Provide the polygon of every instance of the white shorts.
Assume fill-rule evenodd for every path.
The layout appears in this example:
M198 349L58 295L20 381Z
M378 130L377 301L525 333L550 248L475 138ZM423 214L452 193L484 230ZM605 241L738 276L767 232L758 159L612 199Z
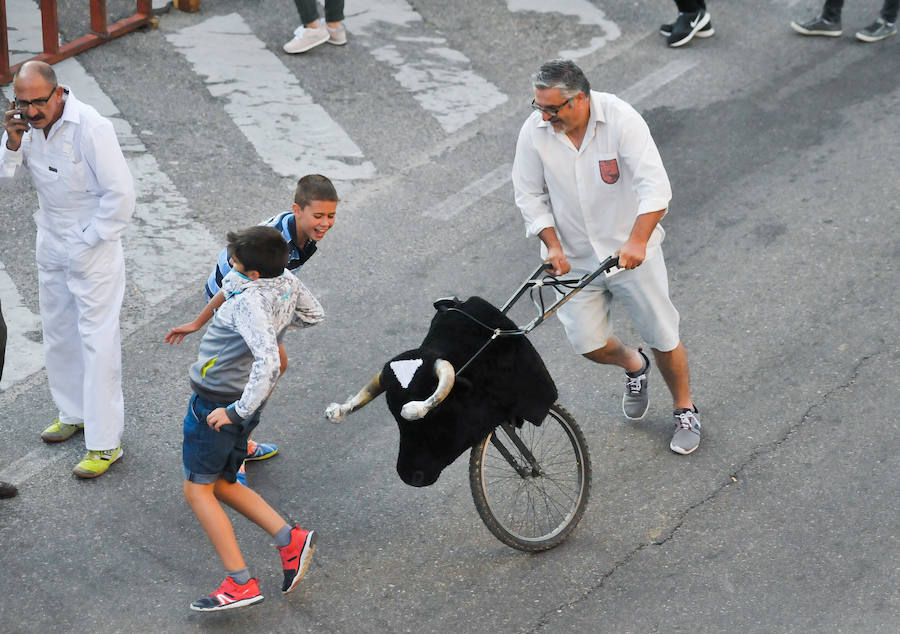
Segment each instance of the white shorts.
M679 344L679 314L669 297L667 273L663 256L661 251L634 269L621 271L608 277L601 275L577 293L556 312L575 351L580 354L585 354L604 347L613 332L610 316L610 304L613 299L621 302L629 314L636 329L646 343L652 348L663 352L673 350ZM578 276L585 271L573 271Z

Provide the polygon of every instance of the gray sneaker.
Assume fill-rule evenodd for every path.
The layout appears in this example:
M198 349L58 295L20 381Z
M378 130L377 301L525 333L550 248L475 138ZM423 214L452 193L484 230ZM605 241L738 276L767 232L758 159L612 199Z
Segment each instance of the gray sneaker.
M812 36L816 35L830 37L838 37L842 35L842 28L840 22L829 22L820 16L803 23L792 21L789 25L794 31L803 35Z
M674 412L674 416L676 420L677 428L670 443L670 449L675 452L684 455L690 454L698 448L700 443L701 427L698 416L700 411L694 408L694 410L688 409L682 409Z
M876 21L855 34L856 38L861 41L870 43L882 40L886 38L897 34L897 28L896 24L887 23L883 18L879 17Z
M649 383L650 361L639 347L638 352L644 360L644 368L639 376L633 377L626 373L626 384L622 402L623 414L630 420L642 420L648 411L649 405Z

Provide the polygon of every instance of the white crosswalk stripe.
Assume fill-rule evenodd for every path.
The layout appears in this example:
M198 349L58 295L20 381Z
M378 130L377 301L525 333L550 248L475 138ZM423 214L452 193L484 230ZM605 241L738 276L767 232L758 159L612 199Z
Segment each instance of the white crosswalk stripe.
M506 102L509 98L495 86L472 70L472 62L462 53L447 46L447 40L424 24L421 16L405 0L355 0L353 15L347 15L346 24L354 37L370 48L370 53L377 59L393 68L395 80L402 85L426 111L432 114L446 132L455 132L481 115ZM379 24L391 25L390 43L384 44L384 37L372 37Z
M0 261L0 297L2 301L3 314L8 327L7 356L0 388L4 390L43 368L42 346L40 342L41 323L40 318L24 305L21 295L9 275L4 264Z
M8 42L10 57L10 64L14 65L32 57L42 51L42 29L41 14L33 0L17 0L6 3L6 16L8 27Z
M592 25L597 27L601 34L593 37L588 45L578 49L561 50L558 57L572 59L584 57L605 46L607 42L615 40L621 36L621 31L615 22L607 18L604 11L587 0L557 0L550 2L543 0L507 0L508 9L512 12L522 12L526 11L546 13L556 13L578 17L580 24Z
M211 18L173 34L167 35L167 39L185 56L195 72L203 77L212 96L223 99L225 109L265 162L279 175L294 179L309 173L322 173L339 182L373 178L376 169L347 134L310 95L299 86L296 78L276 55L267 50L265 43L256 37L240 15L233 13Z

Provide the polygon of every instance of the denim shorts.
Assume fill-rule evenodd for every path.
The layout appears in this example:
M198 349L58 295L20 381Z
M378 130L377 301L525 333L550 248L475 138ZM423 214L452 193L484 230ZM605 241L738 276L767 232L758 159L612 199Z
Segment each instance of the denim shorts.
M207 415L219 407L226 407L230 404L216 403L193 393L189 402L183 426L183 442L182 453L185 479L198 484L212 484L220 478L232 483L236 482L236 474L246 456L249 435L259 422L260 409L240 424L228 424L215 431L207 423Z

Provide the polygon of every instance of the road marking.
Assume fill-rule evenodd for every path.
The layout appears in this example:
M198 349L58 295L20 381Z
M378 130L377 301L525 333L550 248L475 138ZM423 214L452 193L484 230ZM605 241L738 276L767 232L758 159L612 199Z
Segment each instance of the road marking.
M633 105L645 99L658 90L664 85L671 82L691 70L699 64L699 60L680 59L668 63L630 86L616 96Z
M278 174L293 180L308 173L323 173L333 180L344 181L374 178L375 168L342 128L297 84L297 79L275 54L268 50L265 43L256 37L240 15L234 13L215 17L165 37L187 59L194 72L203 77L211 96L224 99L224 109L254 147L262 160Z
M845 75L848 66L859 63L869 56L870 51L860 45L841 49L840 52L822 59L813 66L800 73L793 76L772 95L759 102L761 109L768 112L774 112L784 108L783 104L794 95L818 86Z
M41 338L41 318L24 305L21 295L6 271L4 264L0 261L0 295L4 318L7 325L8 334L5 365L0 390L6 390L14 384L43 369L43 360Z
M445 220L449 220L509 182L512 164L506 163L489 172L477 180L433 207L424 212L424 216Z
M495 169L460 191L452 195L425 211L423 215L436 219L449 220L506 184L511 180L511 165L507 164ZM698 61L678 60L669 63L619 93L621 98L634 105L696 66Z
M25 0L16 0L6 3L6 16L8 28L8 42L11 66L35 56L43 50L41 13L36 3Z
M353 4L355 13L346 16L345 22L353 37L368 47L375 58L393 68L396 81L408 91L419 104L437 120L446 133L454 133L483 114L508 101L508 97L493 84L474 72L472 61L462 53L447 46L447 40L437 32L427 26L421 16L405 0L355 0ZM386 32L379 31L380 22L396 27Z
M615 40L621 36L621 31L616 23L608 19L603 11L587 0L558 0L551 2L544 0L507 0L507 7L510 12L522 12L526 11L548 13L557 13L576 16L581 24L594 25L600 29L603 34L592 38L589 44L583 48L560 51L559 57L569 59L585 57L606 45L606 43Z
M48 454L45 448L41 448L33 450L9 464L6 468L0 471L0 481L8 482L18 487L35 475L39 473L63 457L62 454L55 453Z

